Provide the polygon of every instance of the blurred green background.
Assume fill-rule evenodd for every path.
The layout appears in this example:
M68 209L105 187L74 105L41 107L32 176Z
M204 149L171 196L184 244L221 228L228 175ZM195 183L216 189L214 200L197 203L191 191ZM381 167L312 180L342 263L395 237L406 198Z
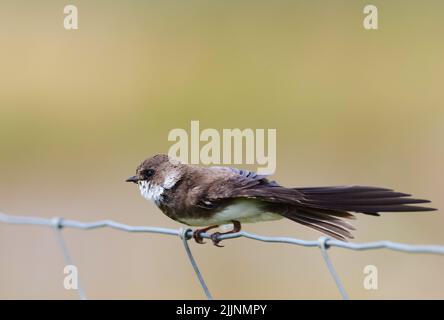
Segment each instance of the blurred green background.
M190 120L200 120L201 128L277 128L277 180L285 185L302 186L357 184L385 186L433 200L433 207L444 208L442 166L444 162L443 23L443 1L371 1L379 10L379 31L366 31L362 26L364 1L70 1L79 8L79 31L68 31L63 28L63 5L60 1L1 1L0 11L0 211L14 215L56 216L87 221L110 219L133 225L181 227L140 196L137 188L124 182L143 158L168 151L167 133L174 128L189 128ZM204 298L179 239L160 235L131 234L110 230L87 231L67 229L63 232L89 298ZM216 298L327 298L341 298L324 265L319 250L240 239L227 242L224 249L191 244L207 283ZM363 299L416 298L444 298L443 257L397 253L388 251L355 252L332 248L331 257L351 297ZM77 299L77 293L63 289L63 258L50 228L0 225L0 298L36 298ZM385 214L379 218L358 216L354 241L390 240L418 244L444 244L442 212ZM246 225L245 230L260 234L315 239L321 235L289 221ZM363 288L363 268L370 263L379 269L379 291L368 291Z

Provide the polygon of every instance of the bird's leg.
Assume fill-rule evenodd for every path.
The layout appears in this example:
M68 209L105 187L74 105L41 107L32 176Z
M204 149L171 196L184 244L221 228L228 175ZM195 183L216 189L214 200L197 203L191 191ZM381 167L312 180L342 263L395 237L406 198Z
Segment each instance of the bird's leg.
M204 227L206 228L198 229L194 230L192 236L196 243L203 244L205 243L201 235L212 229L214 229L218 227L218 225L211 225L213 226Z
M239 221L233 220L232 221L233 225L233 229L231 231L220 233L222 232L216 232L212 234L211 235L210 237L213 242L214 245L218 247L224 247L218 243L221 241L218 236L226 234L231 234L236 233L241 231L241 224Z

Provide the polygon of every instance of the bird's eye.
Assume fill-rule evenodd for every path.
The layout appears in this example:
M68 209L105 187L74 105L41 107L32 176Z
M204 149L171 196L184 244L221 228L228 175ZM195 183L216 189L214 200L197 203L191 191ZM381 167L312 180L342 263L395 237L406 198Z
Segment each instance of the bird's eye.
M141 172L143 177L145 178L149 178L154 175L155 171L152 169L145 169Z

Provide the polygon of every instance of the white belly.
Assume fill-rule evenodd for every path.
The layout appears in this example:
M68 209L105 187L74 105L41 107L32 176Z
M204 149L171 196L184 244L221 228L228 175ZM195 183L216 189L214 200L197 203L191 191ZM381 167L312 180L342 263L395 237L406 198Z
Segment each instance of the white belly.
M231 223L233 219L242 223L250 223L264 221L278 220L284 218L280 215L260 210L254 201L250 200L237 200L237 201L223 210L219 212L212 217L208 219L180 219L185 223L192 226L198 226L221 225Z

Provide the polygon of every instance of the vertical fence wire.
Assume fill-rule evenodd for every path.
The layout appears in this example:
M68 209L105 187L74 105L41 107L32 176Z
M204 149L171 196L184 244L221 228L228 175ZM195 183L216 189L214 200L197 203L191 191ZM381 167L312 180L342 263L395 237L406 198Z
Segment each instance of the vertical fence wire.
M63 237L62 230L63 226L62 225L62 219L57 217L53 219L53 225L56 238L58 244L62 252L65 263L65 265L75 265L70 255L66 244ZM77 275L77 288L78 294L81 300L87 300L86 294L81 284L80 277L81 276Z
M349 298L347 293L337 273L336 272L330 259L327 251L328 247L327 240L328 242L328 237L322 237L320 238L319 239L319 245L321 252L323 258L329 272L335 282L336 285L341 295L344 300L348 300Z
M203 288L205 294L208 300L212 300L213 298L206 284L197 264L193 256L188 243L189 238L188 236L189 232L192 232L192 229L187 228L183 228L181 231L181 238L188 258L194 270L202 288Z

